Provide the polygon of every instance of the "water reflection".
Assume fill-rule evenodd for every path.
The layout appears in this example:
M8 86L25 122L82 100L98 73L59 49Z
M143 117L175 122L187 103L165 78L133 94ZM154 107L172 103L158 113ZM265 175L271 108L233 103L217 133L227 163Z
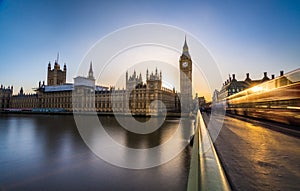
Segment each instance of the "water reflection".
M50 190L84 190L82 189L104 190L185 190L187 182L190 156L190 148L186 147L178 156L169 162L163 165L145 170L132 170L120 168L111 165L105 162L94 155L83 142L79 135L72 116L34 115L5 115L0 117L0 171L0 190L11 190ZM160 129L148 135L138 135L127 131L120 127L113 117L100 117L101 123L105 124L105 129L112 138L120 144L133 148L150 148L166 142L175 133L179 123L178 119L167 120ZM184 137L188 137L191 130L187 128L187 131L181 132ZM90 135L96 142L101 138L91 134ZM143 155L138 157L146 159L154 156ZM185 121L187 127L192 122ZM125 157L127 153L123 153Z

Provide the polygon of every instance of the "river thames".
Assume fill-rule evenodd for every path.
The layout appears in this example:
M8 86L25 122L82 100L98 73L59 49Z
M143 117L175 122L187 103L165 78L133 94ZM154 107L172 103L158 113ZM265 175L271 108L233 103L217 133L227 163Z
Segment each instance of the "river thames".
M188 145L183 151L173 159L166 163L156 167L140 170L127 169L115 166L101 159L92 152L83 141L77 129L72 115L24 115L11 114L7 115L0 115L0 190L186 190L190 163L191 149ZM180 124L180 118L167 119L159 129L149 134L143 135L132 133L122 128L113 116L101 116L99 118L102 124L106 124L105 129L112 138L121 144L125 145L132 148L150 148L163 143L173 134ZM139 118L140 121L146 121L146 118Z

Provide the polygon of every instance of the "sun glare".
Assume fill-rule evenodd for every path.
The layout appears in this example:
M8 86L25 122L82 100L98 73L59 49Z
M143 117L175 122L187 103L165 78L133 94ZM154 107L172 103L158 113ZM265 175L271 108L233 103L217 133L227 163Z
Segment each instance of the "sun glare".
M260 86L255 86L250 89L254 92L258 92L263 90L264 89Z

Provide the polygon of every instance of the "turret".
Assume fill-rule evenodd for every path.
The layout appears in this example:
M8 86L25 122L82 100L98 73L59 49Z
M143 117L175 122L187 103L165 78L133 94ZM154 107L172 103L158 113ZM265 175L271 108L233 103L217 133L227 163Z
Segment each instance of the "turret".
M245 81L247 82L251 82L252 81L249 76L249 73L246 73L246 77Z
M49 60L48 66L48 70L51 70L51 64Z
M232 74L232 81L237 81L235 77L235 74Z
M66 71L67 69L66 63L64 63L64 67L63 70Z
M280 71L280 76L283 76L284 75L284 71Z
M264 72L264 76L262 80L262 82L269 80L268 75L267 77L267 72Z
M23 89L23 87L21 87L19 94L22 95L24 94Z

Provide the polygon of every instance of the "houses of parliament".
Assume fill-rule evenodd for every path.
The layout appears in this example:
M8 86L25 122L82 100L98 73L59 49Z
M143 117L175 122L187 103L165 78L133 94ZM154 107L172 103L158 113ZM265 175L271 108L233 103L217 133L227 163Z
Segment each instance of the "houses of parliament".
M62 69L56 59L52 70L50 61L48 65L47 76L47 84L44 82L39 82L34 94L24 94L22 87L17 95L13 95L13 87L5 87L1 85L0 92L0 111L24 111L47 112L53 112L94 111L100 113L121 113L125 114L130 113L134 115L157 115L162 112L190 112L192 105L192 60L188 50L188 46L185 40L181 57L179 58L180 78L180 94L174 89L169 89L162 86L162 72L157 69L153 72L146 71L146 79L144 83L141 73L137 74L135 70L130 76L126 71L126 88L121 89L117 89L113 87L107 87L96 85L93 73L92 62L86 77L79 76L74 78L74 83L66 83L67 67L65 63Z

